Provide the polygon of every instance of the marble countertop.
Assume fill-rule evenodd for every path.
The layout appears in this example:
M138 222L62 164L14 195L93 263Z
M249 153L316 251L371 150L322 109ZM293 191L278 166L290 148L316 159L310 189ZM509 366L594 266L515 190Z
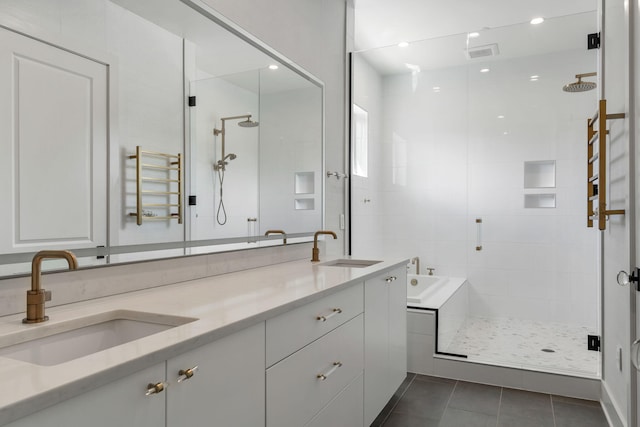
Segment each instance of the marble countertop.
M406 264L408 260L383 261L368 267L358 268L312 264L307 259L216 276L56 307L47 308L48 322L35 325L22 324L23 314L0 317L0 344L7 345L13 335L30 329L38 333L37 327L50 331L85 317L117 310L126 310L192 318L198 320L121 345L67 362L52 366L40 366L0 356L0 374L4 391L0 395L0 426L4 424L124 376L260 322L374 276L385 270Z

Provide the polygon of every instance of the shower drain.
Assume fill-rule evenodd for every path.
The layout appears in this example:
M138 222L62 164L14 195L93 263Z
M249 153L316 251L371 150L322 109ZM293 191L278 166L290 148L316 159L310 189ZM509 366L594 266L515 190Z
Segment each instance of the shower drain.
M541 348L541 351L549 353L554 353L555 351L555 350L547 348L543 348L542 350Z

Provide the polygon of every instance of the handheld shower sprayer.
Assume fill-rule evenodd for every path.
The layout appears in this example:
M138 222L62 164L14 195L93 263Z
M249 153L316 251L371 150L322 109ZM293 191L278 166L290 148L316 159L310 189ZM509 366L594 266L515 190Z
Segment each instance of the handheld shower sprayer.
M214 128L212 133L216 136L221 136L221 159L214 163L213 168L217 173L219 182L219 201L216 216L216 220L218 224L222 225L226 224L227 218L226 211L223 200L223 186L225 171L229 161L235 160L238 157L233 153L226 154L225 149L225 133L226 135L225 122L228 120L238 120L245 119L238 123L239 126L244 128L249 127L256 127L260 123L251 120L252 114L246 114L244 115L234 116L221 118L221 129Z
M228 153L223 159L216 161L213 166L215 171L224 171L226 170L226 166L229 162L227 160L232 161L230 160L234 160L237 158L236 154L232 153Z

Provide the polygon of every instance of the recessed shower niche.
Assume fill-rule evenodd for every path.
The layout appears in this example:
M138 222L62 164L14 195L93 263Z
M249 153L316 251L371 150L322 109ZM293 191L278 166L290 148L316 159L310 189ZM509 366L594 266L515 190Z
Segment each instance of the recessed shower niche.
M315 172L296 172L294 177L295 183L295 194L314 194L315 190Z
M541 161L524 161L524 186L525 190L545 189L556 188L556 164L555 160L545 160ZM530 192L524 195L524 208L556 208L556 194L547 192L543 193L535 192Z
M555 160L546 160L542 161L524 161L524 188L530 189L537 188L555 188L556 184L555 177L556 175L555 170L556 164Z
M296 196L301 195L313 196L311 197L296 197L294 201L294 206L295 210L311 210L315 209L315 200L313 197L315 193L315 172L295 172L294 177L294 192Z
M524 194L524 208L556 208L556 195L552 193L545 193L543 194Z

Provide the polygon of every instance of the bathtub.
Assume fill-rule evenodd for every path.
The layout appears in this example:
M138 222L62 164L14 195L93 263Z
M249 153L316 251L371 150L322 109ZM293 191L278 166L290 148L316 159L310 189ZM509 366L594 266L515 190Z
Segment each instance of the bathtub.
M460 288L462 288L466 280L465 278L441 276L436 276L407 274L407 306L410 306L438 310L454 296Z
M469 308L468 283L465 278L407 274L407 307L409 312L418 313L432 313L435 317L435 334L436 340L435 345L436 353L467 357L463 355L448 353L447 349L462 326L465 322Z

